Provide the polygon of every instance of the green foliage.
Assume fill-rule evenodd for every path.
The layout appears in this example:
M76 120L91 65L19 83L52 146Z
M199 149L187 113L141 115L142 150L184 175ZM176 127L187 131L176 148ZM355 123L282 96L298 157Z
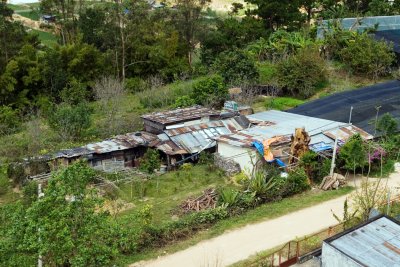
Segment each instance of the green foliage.
M144 80L138 77L133 77L135 78L129 78L125 80L125 87L128 92L134 93L143 91L147 89L148 85Z
M217 58L213 65L213 69L223 77L226 84L233 85L250 84L254 83L258 80L259 76L258 72L256 68L254 60L252 58L245 54L245 52L241 50L234 50L221 53Z
M48 187L44 191L44 196L34 203L27 211L27 219L28 223L27 230L29 234L26 237L30 247L36 251L40 251L43 257L45 265L64 265L68 263L72 266L102 266L109 265L115 257L118 251L111 230L111 226L108 219L110 215L97 209L101 206L101 200L95 190L89 190L87 187L90 182L94 181L95 177L94 171L83 162L72 165L53 176L49 181Z
M20 163L11 163L13 164L8 164L7 173L8 177L13 180L13 186L21 186L25 181L27 176L25 173L25 171L23 165Z
M279 86L283 88L289 95L307 98L316 93L320 84L325 82L327 78L326 75L326 69L324 60L319 55L318 51L314 48L301 49L296 55L291 56L286 60L279 61L277 68L277 79Z
M67 140L76 140L83 137L86 130L88 130L91 125L91 120L90 115L92 111L88 105L84 103L82 103L75 106L64 104L58 105L53 112L49 114L48 118L48 122L51 128L58 133L61 138Z
M307 190L311 188L308 182L308 178L306 173L304 169L302 168L297 168L290 172L289 172L286 185L285 186L285 195L288 196L296 194Z
M174 108L181 108L188 107L192 106L196 104L196 101L192 98L189 96L180 96L182 97L178 97L175 101Z
M9 134L17 132L20 129L21 125L21 121L17 110L15 110L8 106L0 106L0 136Z
M339 158L344 161L344 168L348 170L354 170L358 168L363 168L367 163L367 153L365 145L360 134L355 134L347 140L347 142L340 148L339 153Z
M144 171L150 174L154 173L154 170L159 169L161 165L161 163L160 156L158 150L152 149L148 149L141 160L140 161L140 170Z
M253 193L257 197L261 199L262 199L266 198L269 192L275 185L275 183L274 176L269 177L268 178L266 173L262 171L257 171L253 177L248 180L248 184L246 185L249 191Z
M60 97L63 102L71 106L86 102L87 101L89 97L89 93L87 89L86 85L80 82L75 79L72 79L67 86L67 87L63 89L60 93Z
M307 175L309 180L314 180L315 175L316 177L316 173L318 170L318 156L315 152L311 151L306 151L308 152L304 153L300 159L300 167L301 165L304 169Z
M274 83L275 81L275 76L277 72L277 69L275 64L273 64L266 62L264 62L257 65L257 66L259 74L259 79L261 84L265 85L269 85Z
M299 99L288 97L273 97L275 98L270 98L265 101L265 106L267 109L284 110L285 110L296 107L304 103L305 101Z
M0 165L0 196L6 194L8 191L10 186L9 179L7 175L7 167L4 165Z
M191 97L195 100L197 104L216 104L218 105L225 100L228 94L227 88L223 81L222 77L218 75L213 75L213 76L202 78L197 81L193 84L193 91Z
M218 200L219 204L224 206L227 207L232 207L238 204L240 200L241 196L240 192L234 189L228 188L224 188L219 191L219 196Z
M34 181L30 181L24 185L22 189L23 193L23 203L27 206L29 206L33 204L38 198L38 183Z
M387 138L395 135L395 134L398 130L398 123L396 119L389 113L386 113L378 120L377 125L377 130L381 132L384 137Z
M394 53L392 50L392 46L383 40L378 41L374 39L367 34L364 33L355 35L354 41L348 42L346 47L341 50L340 55L343 61L354 73L359 74L373 76L374 79L385 75L389 73L390 67L394 61L395 57Z

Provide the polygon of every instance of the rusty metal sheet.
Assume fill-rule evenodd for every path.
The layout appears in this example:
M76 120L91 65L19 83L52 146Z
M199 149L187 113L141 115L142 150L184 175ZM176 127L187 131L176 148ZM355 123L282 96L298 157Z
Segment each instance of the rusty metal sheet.
M335 129L330 130L323 132L323 134L334 140L337 136L339 140L343 141L344 142L348 140L352 135L359 133L364 140L370 140L374 137L363 130L353 125L349 125L347 126L346 126Z
M160 112L156 112L140 116L144 119L166 125L187 121L192 120L199 119L203 117L207 117L213 115L218 115L220 112L201 106L197 105L192 107L184 108L180 108L172 110Z

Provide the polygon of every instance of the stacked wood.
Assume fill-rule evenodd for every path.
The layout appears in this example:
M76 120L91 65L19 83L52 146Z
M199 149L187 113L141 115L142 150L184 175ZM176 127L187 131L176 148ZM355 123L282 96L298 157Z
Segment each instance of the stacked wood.
M181 209L183 213L188 213L194 211L198 211L216 207L217 199L217 193L214 188L210 188L205 190L201 196L197 197L193 197L189 198L183 202L180 206Z
M336 173L335 172L332 176L328 176L324 177L319 187L321 189L327 191L325 190L337 189L345 184L346 184L346 180L344 176L340 174Z
M306 132L304 128L297 128L295 129L295 133L292 137L291 140L291 144L289 162L290 165L295 163L300 159L302 155L309 151L309 144L311 139L307 132Z

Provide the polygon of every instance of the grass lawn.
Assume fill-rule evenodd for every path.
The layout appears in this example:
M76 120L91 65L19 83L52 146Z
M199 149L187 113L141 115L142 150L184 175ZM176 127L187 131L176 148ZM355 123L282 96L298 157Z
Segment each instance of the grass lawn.
M57 44L57 40L56 36L48 32L41 31L33 29L30 29L30 32L38 34L39 39L44 45L49 46L55 45Z
M228 182L224 174L219 170L209 170L205 165L194 165L190 171L185 171L181 170L168 172L162 175L143 182L137 181L126 184L120 185L119 197L127 202L133 203L135 208L124 212L120 215L128 214L135 210L139 209L145 205L152 205L154 212L153 217L154 223L164 222L172 220L173 212L184 200L191 196L196 196L201 195L203 190L211 187L215 188L219 186L226 185Z
M38 11L36 10L24 10L18 11L17 9L16 13L22 16L30 19L35 21L39 21L40 17L40 15Z
M278 217L298 210L312 206L319 203L333 199L350 193L353 189L352 187L345 187L338 190L332 191L321 191L317 190L313 191L309 191L298 195L275 202L262 205L239 216L233 217L223 220L206 230L201 232L190 238L160 249L151 249L140 254L126 256L120 259L122 264L126 265L130 263L153 258L169 253L175 252L196 244L201 241L215 237L227 231L253 223Z

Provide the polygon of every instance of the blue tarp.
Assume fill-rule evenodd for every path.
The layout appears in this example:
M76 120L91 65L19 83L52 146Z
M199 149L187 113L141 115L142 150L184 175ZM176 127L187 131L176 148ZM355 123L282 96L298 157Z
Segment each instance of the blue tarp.
M253 141L251 145L254 146L261 155L262 156L264 156L264 147L262 143L258 141ZM275 158L273 161L269 161L267 162L271 163L275 161L276 161L278 165L282 167L286 167L286 165L279 159Z

